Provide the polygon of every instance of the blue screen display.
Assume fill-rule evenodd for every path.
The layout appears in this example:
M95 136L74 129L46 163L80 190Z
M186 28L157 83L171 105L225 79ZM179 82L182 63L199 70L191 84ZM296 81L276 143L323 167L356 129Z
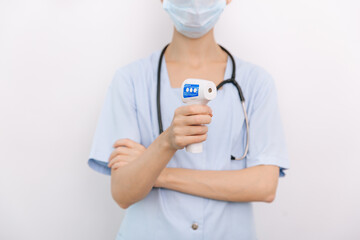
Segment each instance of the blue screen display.
M196 97L200 94L198 93L199 91L199 85L197 84L185 84L183 90L183 97L186 98L192 97Z

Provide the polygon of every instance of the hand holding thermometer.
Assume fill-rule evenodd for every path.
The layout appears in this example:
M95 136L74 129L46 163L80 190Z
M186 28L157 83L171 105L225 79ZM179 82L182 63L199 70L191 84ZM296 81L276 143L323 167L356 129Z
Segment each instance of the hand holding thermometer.
M182 90L182 101L188 105L193 104L207 104L211 100L215 98L217 94L217 89L215 84L211 81L199 79L186 79L183 83L181 88ZM203 143L194 143L186 146L186 151L193 153L201 153L203 150Z

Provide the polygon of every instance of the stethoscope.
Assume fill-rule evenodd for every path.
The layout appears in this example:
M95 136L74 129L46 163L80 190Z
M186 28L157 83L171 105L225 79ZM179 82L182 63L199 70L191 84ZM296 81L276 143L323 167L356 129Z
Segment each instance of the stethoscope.
M232 63L232 74L230 79L224 80L217 86L217 90L218 89L227 83L231 83L237 88L240 99L244 114L246 125L246 140L247 138L245 150L243 156L239 158L235 158L235 157L231 155L231 160L241 160L245 158L248 152L249 142L249 127L248 120L245 103L245 99L242 90L240 86L235 79L235 72L236 68L235 61L233 57L230 53L230 52L220 45L219 45L223 51L224 51L230 56ZM160 55L158 66L157 79L157 112L159 129L159 133L160 135L163 131L163 127L161 114L160 99L160 86L161 72L161 68L163 56L169 44L167 44L162 51Z

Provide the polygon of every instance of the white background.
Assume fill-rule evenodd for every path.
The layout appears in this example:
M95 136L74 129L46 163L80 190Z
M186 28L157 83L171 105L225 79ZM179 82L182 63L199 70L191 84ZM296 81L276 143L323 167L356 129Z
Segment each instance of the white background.
M160 0L116 1L84 0L20 1L0 0L0 239L114 239L124 213L110 197L110 177L95 172L88 167L87 160L93 135L106 90L117 68L160 49L172 39L172 22L161 6ZM276 82L281 110L291 161L291 168L279 183L277 198L272 204L255 203L257 228L259 239L293 240L314 239L360 239L360 192L360 165L359 150L360 136L360 2L356 0L306 0L298 1L234 0L224 12L215 29L216 40L238 57L262 66L273 75Z

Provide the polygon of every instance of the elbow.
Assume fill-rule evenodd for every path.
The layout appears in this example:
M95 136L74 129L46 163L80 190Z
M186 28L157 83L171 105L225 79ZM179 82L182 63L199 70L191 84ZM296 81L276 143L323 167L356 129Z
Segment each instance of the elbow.
M121 208L125 210L126 209L131 205L125 204L118 203L118 204Z
M120 198L118 193L116 191L112 190L111 193L112 191L112 197L113 199L117 204L119 206L123 209L125 210L126 209L132 205L131 203L128 203L124 201L124 200Z
M274 170L272 175L268 178L264 178L262 182L263 196L263 201L267 203L272 203L275 199L277 190L278 182L278 170Z
M132 205L143 199L147 194L149 192L144 192L139 189L135 187L131 187L130 184L129 184L122 179L117 179L118 174L119 173L115 172L111 174L111 194L113 199L122 209L126 209Z
M119 206L123 209L127 209L130 205L131 207L131 203L129 203L122 196L124 196L124 194L123 194L119 191L119 187L116 185L112 183L111 186L111 194L113 199L117 204Z
M262 201L268 203L272 203L275 199L276 195L277 185L275 184L270 184L272 185L267 185L263 190L263 197Z
M117 183L122 181L118 179L117 180L119 173L118 175L118 171L113 171L112 169L111 178L111 194L113 199L120 208L125 209L126 209L132 205L132 202L129 202L129 199L125 198L130 194L124 194L121 184L119 184Z
M263 201L267 203L272 203L275 199L276 194L274 193L270 193L268 194L264 197Z
M124 209L124 210L128 208L129 206L129 204L125 204L125 203L118 200L117 200L113 197L114 200L120 208Z
M272 181L274 182L268 182L268 183L263 185L262 190L262 197L261 201L268 203L272 203L275 200L277 187L277 181Z

